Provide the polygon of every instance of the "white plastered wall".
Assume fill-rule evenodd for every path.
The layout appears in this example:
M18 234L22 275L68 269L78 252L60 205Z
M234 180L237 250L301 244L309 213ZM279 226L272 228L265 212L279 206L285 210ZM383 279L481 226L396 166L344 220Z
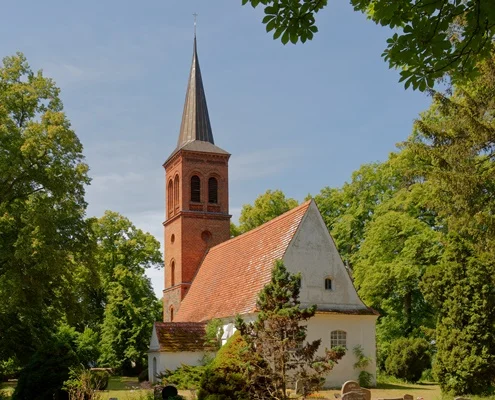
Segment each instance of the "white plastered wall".
M347 380L357 379L360 371L354 370L353 365L357 360L352 351L355 345L361 345L365 355L371 358L372 362L367 369L376 381L376 342L375 333L376 315L359 315L360 312L370 313L368 309L360 299L339 254L334 242L327 229L316 205L313 200L283 258L284 263L288 270L293 273L300 272L302 277L300 299L302 306L308 306L316 304L319 310L337 310L343 314L318 314L308 322L308 341L322 339L320 354L322 354L325 347L330 348L330 331L341 330L347 332L347 353L327 378L326 387L337 387ZM330 278L332 282L332 290L325 289L325 278ZM356 314L344 314L351 311Z
M156 382L156 373L160 374L166 370L174 370L184 364L193 366L200 365L201 361L205 354L204 352L160 352L160 348L158 339L155 328L153 327L152 335L150 341L150 346L148 354L148 368L149 378L152 383Z
M327 314L318 314L309 320L308 326L307 337L308 343L321 338L321 344L318 353L323 356L325 348L330 348L330 332L336 330L346 331L346 354L326 377L325 387L340 387L346 380L357 380L361 370L355 370L353 366L357 359L353 352L355 346L361 346L365 355L371 358L371 363L365 370L373 375L373 385L376 385L376 360L375 329L376 315L349 315Z

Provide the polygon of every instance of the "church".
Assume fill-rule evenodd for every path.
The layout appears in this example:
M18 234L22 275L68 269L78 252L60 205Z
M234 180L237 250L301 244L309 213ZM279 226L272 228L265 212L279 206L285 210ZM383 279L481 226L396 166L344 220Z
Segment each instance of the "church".
M269 282L274 261L281 258L290 272L302 275L300 298L302 306L317 305L317 314L308 321L307 340L322 339L320 351L338 345L347 347L347 353L326 378L326 387L338 387L345 381L358 378L360 371L352 367L357 360L352 348L359 346L372 361L366 370L376 379L376 350L375 327L378 314L362 302L314 201L310 200L253 230L234 238L230 238L229 190L228 165L230 154L215 144L209 117L198 57L195 36L193 55L180 131L176 148L164 163L166 182L166 200L164 232L165 271L163 297L163 322L154 323L148 356L150 380L154 381L157 374L166 370L174 370L182 364L199 365L202 357L209 350L204 347L205 326L211 319L221 319L223 326L222 344L236 331L233 324L236 315L240 315L248 321L256 319L256 300L258 292Z

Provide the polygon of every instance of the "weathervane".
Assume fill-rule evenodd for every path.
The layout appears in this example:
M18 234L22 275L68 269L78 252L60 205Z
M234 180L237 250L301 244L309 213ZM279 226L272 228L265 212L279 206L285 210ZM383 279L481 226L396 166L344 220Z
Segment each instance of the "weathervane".
M198 14L196 13L191 14L194 16L194 35L196 38L196 28L197 18Z

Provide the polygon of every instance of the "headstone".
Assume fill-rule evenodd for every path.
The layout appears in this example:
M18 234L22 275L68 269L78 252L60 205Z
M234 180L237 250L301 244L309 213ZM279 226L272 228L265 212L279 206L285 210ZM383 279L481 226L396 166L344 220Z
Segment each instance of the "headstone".
M163 400L167 400L170 398L178 395L178 391L176 387L172 386L165 386L162 391L162 398Z
M341 399L344 400L365 400L365 397L362 391L361 390L357 390L355 391L349 391L342 395Z
M363 394L365 400L371 400L371 392L370 390L365 388L361 388L360 390Z
M406 394L403 396L403 400L414 400L414 397L412 395Z
M361 389L361 388L358 382L350 380L351 381L346 381L342 386L341 391L341 395L343 395L346 393L351 391L355 391Z
M454 398L454 400L471 400L469 398L465 397L458 397Z

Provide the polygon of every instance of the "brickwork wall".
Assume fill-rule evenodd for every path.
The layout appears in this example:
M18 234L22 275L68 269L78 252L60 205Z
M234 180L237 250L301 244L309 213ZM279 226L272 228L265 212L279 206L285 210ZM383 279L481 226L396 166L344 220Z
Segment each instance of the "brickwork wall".
M212 153L200 153L181 151L165 164L166 176L166 195L164 231L164 265L164 321L170 321L170 307L173 306L174 314L178 311L181 301L184 297L208 249L230 238L230 220L228 198L228 163L229 155ZM218 184L218 204L208 204L208 181L210 177L216 177ZM191 177L195 175L199 176L201 183L201 202L191 202ZM173 193L170 193L170 182L172 182ZM179 184L178 195L176 181L177 176Z

